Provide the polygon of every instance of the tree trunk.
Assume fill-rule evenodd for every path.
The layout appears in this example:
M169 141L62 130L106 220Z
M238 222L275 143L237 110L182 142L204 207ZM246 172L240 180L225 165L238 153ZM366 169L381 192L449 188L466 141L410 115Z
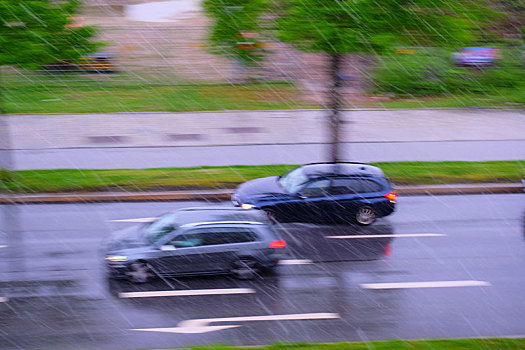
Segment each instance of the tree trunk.
M329 106L331 111L330 118L331 144L330 142L330 160L333 162L337 162L341 161L339 142L340 140L340 89L342 85L342 80L339 72L342 58L342 54L334 53L330 55L330 74L331 78L330 101Z

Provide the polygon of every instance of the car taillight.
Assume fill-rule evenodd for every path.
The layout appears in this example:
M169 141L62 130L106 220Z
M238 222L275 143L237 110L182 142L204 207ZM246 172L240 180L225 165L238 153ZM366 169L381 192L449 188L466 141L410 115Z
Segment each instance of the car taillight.
M386 255L390 255L392 252L392 248L390 243L385 246L384 254Z
M286 241L284 240L275 240L271 242L269 246L271 248L282 248L286 247Z
M396 202L395 201L397 197L397 193L392 191L388 193L384 195L384 196L392 202Z

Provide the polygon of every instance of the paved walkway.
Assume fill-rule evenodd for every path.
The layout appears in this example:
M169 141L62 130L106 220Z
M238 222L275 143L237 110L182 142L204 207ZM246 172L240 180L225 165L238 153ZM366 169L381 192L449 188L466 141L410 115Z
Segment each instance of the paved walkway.
M276 111L247 111L166 113L12 115L7 117L2 129L9 130L9 135L2 135L0 146L12 149L10 163L1 156L0 161L13 169L96 168L135 168L243 164L305 163L327 159L330 136L327 121L328 112L321 110L280 110ZM341 136L343 159L368 162L385 161L497 160L525 159L525 110L471 109L464 110L446 109L442 110L357 110L344 112Z
M11 149L23 149L131 147L200 146L271 144L306 144L327 142L330 138L327 122L328 111L318 110L280 110L276 111L238 111L216 112L83 114L14 115L7 117L11 138ZM449 110L360 110L343 112L341 142L403 142L426 141L525 140L525 110L480 109Z

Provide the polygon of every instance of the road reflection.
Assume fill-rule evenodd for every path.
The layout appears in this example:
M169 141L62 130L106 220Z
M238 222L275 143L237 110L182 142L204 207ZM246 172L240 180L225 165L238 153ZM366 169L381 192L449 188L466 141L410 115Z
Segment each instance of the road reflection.
M385 254L390 253L394 230L393 226L387 221L383 221L370 226L346 225L318 225L296 224L282 224L278 226L278 230L287 242L290 255L295 259L306 259L317 262L358 261L379 259Z

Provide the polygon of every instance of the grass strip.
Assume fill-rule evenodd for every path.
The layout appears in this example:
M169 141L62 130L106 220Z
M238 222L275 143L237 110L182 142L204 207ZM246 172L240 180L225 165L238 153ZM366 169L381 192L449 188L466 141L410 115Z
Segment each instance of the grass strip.
M27 113L99 113L122 112L171 112L233 110L263 110L301 108L317 108L320 106L305 102L300 91L292 83L270 82L235 84L220 84L200 83L176 85L167 83L158 85L146 82L142 83L123 81L109 81L97 82L79 78L79 80L47 81L37 81L33 83L9 82L3 88L4 109L8 114Z
M239 184L252 179L269 176L281 175L299 165L262 165L260 166L233 166L176 168L87 170L75 169L0 171L0 192L7 193L77 192L110 191L138 191L219 189L234 188ZM449 184L488 183L515 183L520 181L525 173L525 160L513 161L455 162L393 162L375 163L398 185Z
M436 108L460 108L471 107L488 108L492 107L509 108L523 108L525 105L525 86L512 89L500 89L496 92L481 94L463 94L461 93L430 97L423 97L403 98L399 97L373 104L369 107L378 107L396 109L413 109Z
M246 350L250 349L265 350L286 350L290 349L297 350L368 350L372 349L377 350L404 350L439 350L443 349L452 350L481 349L486 349L495 350L502 349L509 350L525 348L525 338L492 338L486 339L475 338L471 339L446 339L424 340L395 340L342 343L323 344L313 343L279 343L271 345L258 347L237 347L222 345L200 346L191 347L188 349L197 350Z
M268 350L283 350L287 349L302 350L367 350L372 349L379 350L388 349L427 350L431 349L436 350L444 349L451 350L476 349L521 349L525 348L525 338L497 338L481 339L475 338L473 339L447 339L425 340L393 340L379 341L334 343L330 344L308 343L279 343L271 345L258 347L237 347L222 345L201 346L189 347L193 350L245 350L249 349Z
M175 112L229 110L262 110L304 108L322 108L319 104L313 103L310 94L301 90L301 86L285 81L259 81L235 83L199 82L184 81L172 76L160 77L144 76L141 80L131 74L119 73L108 75L65 74L47 74L25 71L18 74L3 70L3 107L8 114L33 113L101 113L124 112ZM522 108L525 104L525 84L514 88L501 88L480 94L460 92L434 96L405 97L393 96L365 96L347 101L344 107L351 108L432 108L449 107L454 108L477 107L493 107Z

